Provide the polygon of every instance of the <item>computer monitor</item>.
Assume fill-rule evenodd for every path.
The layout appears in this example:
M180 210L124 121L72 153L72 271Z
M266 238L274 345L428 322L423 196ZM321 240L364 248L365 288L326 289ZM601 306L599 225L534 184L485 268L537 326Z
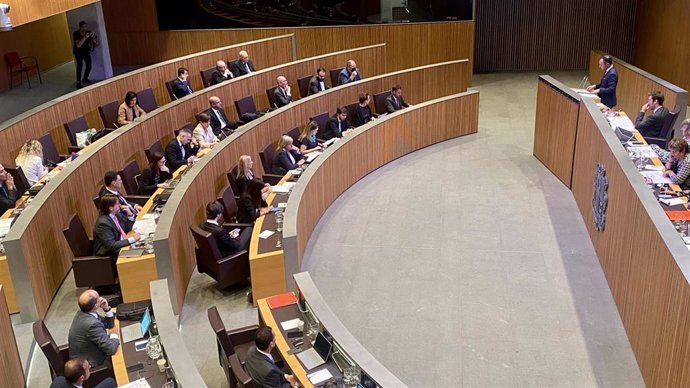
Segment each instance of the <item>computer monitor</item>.
M333 345L332 342L328 340L322 332L319 332L317 336L313 347L323 359L324 361L328 361L328 359L331 354L332 349Z
M142 335L146 335L149 329L152 320L151 317L149 308L147 307L142 318L140 322L140 327Z

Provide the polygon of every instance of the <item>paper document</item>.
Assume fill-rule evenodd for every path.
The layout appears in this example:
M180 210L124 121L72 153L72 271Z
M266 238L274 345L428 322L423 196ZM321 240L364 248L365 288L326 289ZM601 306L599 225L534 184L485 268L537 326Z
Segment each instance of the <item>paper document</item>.
M302 172L301 170L297 169L293 170L289 170L288 173L294 176L297 176L301 174Z
M664 167L662 166L650 165L646 165L644 168L644 170L653 171L662 171Z
M9 231L11 225L14 218L7 218L5 219L0 219L0 236L6 236Z
M311 162L322 153L318 152L312 152L306 156L306 162L309 163Z
M674 182L668 178L663 176L663 173L660 171L641 171L641 174L652 181L652 183L662 183L673 184Z
M277 204L277 208L280 209L285 209L287 205L287 203L285 202L281 202Z
M686 202L682 199L684 198L671 198L667 199L662 199L659 201L669 206L681 205L685 203Z
M296 182L286 182L282 185L289 188L290 188L294 187L296 184Z
M629 131L636 131L636 130L633 123L628 117L624 116L614 116L611 121L610 119L612 129L613 128L614 130L616 127L620 127Z
M312 384L319 384L333 377L331 373L328 371L329 370L325 368L315 372L307 375Z
M261 239L265 239L269 237L274 234L274 232L269 230L265 230L259 234L259 236Z
M142 216L142 220L147 220L152 219L150 220L155 220L155 216L154 213L147 213Z
M297 328L300 321L302 321L298 318L296 318L290 320L281 322L281 326L284 331L288 331Z
M119 388L151 388L149 384L144 377L140 379L129 383L124 385L120 385Z
M643 145L639 146L635 146L633 145L628 147L628 150L630 150L638 154L642 153L646 156L657 157L656 153L652 150L651 146L645 146Z
M134 224L133 229L138 231L143 236L147 236L151 233L154 233L156 228L156 224L155 220L151 218L152 219L147 219L137 220Z
M275 185L277 186L272 186L272 192L285 194L289 192L290 188L289 186L281 185Z

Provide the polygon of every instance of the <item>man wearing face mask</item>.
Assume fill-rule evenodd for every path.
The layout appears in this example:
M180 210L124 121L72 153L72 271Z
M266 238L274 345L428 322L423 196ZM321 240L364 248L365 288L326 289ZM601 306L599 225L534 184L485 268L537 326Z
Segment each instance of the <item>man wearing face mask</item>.
M326 83L325 79L326 75L326 72L324 68L317 68L316 75L311 78L309 82L309 91L308 95L316 94L317 93L329 89L329 87Z

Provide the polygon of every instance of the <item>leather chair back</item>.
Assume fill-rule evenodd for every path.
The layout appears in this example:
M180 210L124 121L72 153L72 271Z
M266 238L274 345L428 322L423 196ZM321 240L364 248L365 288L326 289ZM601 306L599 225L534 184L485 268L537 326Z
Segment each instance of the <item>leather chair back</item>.
M331 69L329 72L332 87L335 87L339 85L339 76L340 72L345 68L343 67L335 69Z
M38 139L42 146L43 150L43 154L44 160L52 164L56 164L61 161L61 157L53 141L50 133L48 133Z
M680 112L680 106L675 106L673 110L668 113L663 124L660 135L661 138L667 137L667 140L670 140L673 136L673 127L678 117ZM683 137L681 133L679 137Z
M141 171L135 159L125 165L122 170L118 172L122 179L124 188L127 194L134 195L138 194L138 185L136 180L136 176L141 174Z
M63 234L75 257L81 257L93 255L93 242L88 236L78 214L74 213L69 218L63 230Z
M119 103L118 101L113 101L98 107L99 114L105 128L117 128L118 115Z
M190 133L194 133L193 132L194 127L192 123L188 122L184 124L184 125L177 129L173 131L174 136L177 137L181 129L185 128L185 129L189 130Z
M152 111L158 108L159 106L155 98L152 88L147 88L137 92L137 104L147 113Z
M329 118L329 116L328 112L324 112L309 118L310 121L315 121L318 125L317 138L323 138L323 134L325 133L326 128L326 124Z
M275 156L275 149L273 144L268 144L263 150L259 152L259 155L263 166L264 172L269 173L272 171L272 167Z
M255 104L252 96L247 96L243 98L234 102L238 116L241 120L243 114L248 113L255 113L257 112Z
M266 94L268 99L269 107L272 108L277 108L277 106L275 102L275 90L279 87L277 86L273 86L273 87L266 89Z
M218 281L218 262L222 257L216 242L212 234L205 231L196 225L190 226L197 247L196 254L196 260L199 268L199 272L205 272Z
M86 120L84 116L82 115L73 120L69 122L64 124L65 129L69 140L72 146L77 146L76 134L85 131L89 128Z
M375 112L378 114L382 114L387 113L387 111L385 105L385 100L391 95L391 91L384 91L386 92L379 93L374 95L373 98L375 108Z
M359 106L359 102L355 102L357 103L353 103L346 106L346 109L348 113L348 120L352 125L352 120L354 117L356 113L357 107Z
M301 98L308 96L309 92L309 83L312 77L311 75L297 79L297 83Z
M148 147L145 150L145 154L149 162L151 162L153 155L157 152L164 153L163 150L160 140L157 140Z
M202 81L204 87L208 87L211 86L212 79L212 75L215 70L215 65L214 67L204 70L200 71L200 74Z
M300 128L298 127L296 127L287 132L287 135L291 137L292 138L294 143L297 144L300 133Z
M211 307L207 312L209 322L216 336L219 356L219 359L224 371L230 387L236 387L237 382L234 377L229 361L228 356L235 354L234 349L231 343L223 322L215 306Z
M14 182L17 193L17 197L22 196L31 186L28 181L21 167L13 165L7 164L3 164L5 170L14 178Z
M236 181L236 179L238 171L238 166L234 166L227 174L227 177L230 185L234 193L238 193L238 195L240 194L238 188Z
M223 205L224 209L223 215L225 222L234 224L238 210L237 204L235 200L235 194L230 184L228 184L222 188L217 197L217 200Z
M48 361L51 373L51 377L53 377L64 375L64 363L66 362L61 353L58 346L42 320L38 320L33 323L33 329L34 339L43 352Z
M171 100L172 101L179 99L175 96L173 87L174 81L178 78L174 78L176 79L169 80L165 82L166 89L168 93Z
M230 370L232 371L234 380L238 382L245 388L255 388L256 386L251 378L245 371L243 367L240 362L239 358L237 354L234 354L230 356L229 355L228 359L230 366Z

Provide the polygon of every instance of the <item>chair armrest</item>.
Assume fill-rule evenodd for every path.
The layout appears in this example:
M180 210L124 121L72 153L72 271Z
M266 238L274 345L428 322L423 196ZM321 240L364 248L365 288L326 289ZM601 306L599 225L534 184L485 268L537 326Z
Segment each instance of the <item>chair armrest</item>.
M219 265L228 261L234 260L241 257L243 255L247 255L249 251L245 250L240 250L235 253L229 256L223 258L217 261Z
M252 325L240 328L231 330L227 330L227 334L231 341L231 343L237 345L254 341L256 333L259 327L258 325Z
M59 346L58 349L61 356L63 360L67 360L70 358L69 355L69 345L67 344L61 346Z
M649 144L655 144L662 148L665 148L666 143L666 139L664 138L648 137L644 137L645 141Z
M128 202L132 202L138 205L143 206L150 198L150 196L132 195L127 195L129 196L125 196L125 198Z
M246 386L250 384L252 380L244 370L240 362L237 354L234 354L228 357L230 368L236 380L240 382L242 386Z
M223 228L228 230L232 230L236 228L243 228L252 227L255 225L248 223L223 223L222 226Z
M263 181L272 185L275 185L285 176L273 174L266 174L264 175L263 176Z
M113 371L105 365L101 365L96 367L92 367L90 371L90 376L88 380L84 382L84 388L89 388L94 387L100 383L104 380L108 378L115 378Z

